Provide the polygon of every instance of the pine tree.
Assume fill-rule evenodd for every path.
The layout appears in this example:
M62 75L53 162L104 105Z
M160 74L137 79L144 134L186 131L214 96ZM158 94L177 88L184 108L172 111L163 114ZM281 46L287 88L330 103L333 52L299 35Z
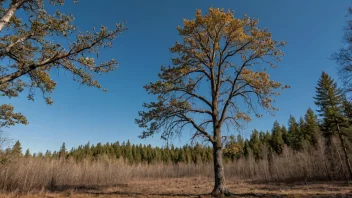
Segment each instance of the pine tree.
M323 118L322 123L322 127L323 133L328 140L337 135L341 143L342 148L344 153L346 166L347 166L349 171L350 177L352 180L352 171L348 155L345 141L345 137L350 135L352 131L347 118L344 115L343 108L344 96L341 90L330 76L324 72L323 72L319 80L317 85L316 90L315 104L319 107L318 111L320 116Z
M45 154L45 159L50 159L51 157L51 153L48 149Z
M247 158L248 158L250 151L249 141L246 139L244 143L244 157Z
M66 147L64 141L60 149L59 154L59 158L61 159L65 159L66 157L67 152Z
M38 152L38 153L37 157L41 159L44 157L44 156L42 152Z
M271 133L268 131L266 131L264 140L263 145L264 143L270 145L271 139L272 141Z
M30 150L28 148L25 153L25 157L27 158L31 157Z
M94 156L97 157L102 154L103 154L103 147L101 143L100 142L98 143L97 144L95 148L95 151Z
M277 121L275 121L273 126L271 138L271 145L274 150L277 154L281 154L283 150L283 146L284 142L282 137L282 133L280 125Z
M92 153L90 143L89 141L87 144L83 146L83 150L84 150L85 157L92 157Z
M133 159L132 148L130 141L128 140L126 145L125 146L125 159L127 159L129 163L133 163Z
M308 144L310 141L310 136L308 135L307 126L307 125L303 117L301 116L299 120L298 127L299 125L299 140L301 143L301 148L302 150L304 145L308 145Z
M317 140L317 135L319 130L318 119L317 121L317 116L311 108L309 108L306 113L304 117L305 122L304 131L303 129L304 134L303 135L305 140L308 140L311 144L315 146L317 144L318 138Z
M17 142L15 143L11 150L11 153L14 158L18 158L22 156L22 150L21 143L19 141L15 141Z
M113 146L115 155L118 160L121 156L121 149L120 144L118 141L114 143Z
M153 160L154 157L151 145L149 144L148 143L147 150L147 158L148 164L151 164ZM169 159L171 162L171 155Z
M288 126L288 130L289 134L290 144L291 148L292 148L296 151L298 151L302 149L303 144L302 140L303 140L300 133L300 129L298 123L297 123L295 118L291 115L289 119Z
M261 157L260 147L261 149L261 143L259 138L259 134L257 130L255 128L252 133L250 138L249 145L253 152L253 154L256 160L261 159L262 155Z
M54 160L58 159L59 155L57 151L54 151L52 154L52 159L56 159ZM34 153L33 156L34 158Z
M284 143L288 146L292 145L290 143L290 138L287 130L285 126L283 124L281 128L282 134L282 136Z

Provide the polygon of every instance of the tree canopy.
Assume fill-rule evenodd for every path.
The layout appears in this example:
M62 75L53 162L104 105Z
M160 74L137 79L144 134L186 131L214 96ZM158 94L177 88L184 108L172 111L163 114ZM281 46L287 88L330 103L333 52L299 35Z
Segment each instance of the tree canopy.
M102 89L98 81L94 79L94 75L113 71L119 63L114 59L103 61L97 61L94 56L98 57L99 51L103 48L112 46L112 41L126 29L124 24L116 24L115 28L111 30L104 26L99 27L97 30L81 32L78 27L73 24L74 18L72 14L67 15L57 10L56 12L50 13L46 8L49 6L64 6L64 0L48 0L47 3L42 0L2 0L0 3L0 58L1 62L0 67L0 91L2 96L13 97L17 97L19 93L26 89L28 90L28 99L34 100L35 91L39 90L48 104L53 102L50 95L56 86L56 82L52 78L52 72L63 71L69 72L73 76L73 80L85 85ZM17 120L17 123L26 123L24 120L11 110L13 120ZM8 114L10 112L10 108L2 107L7 109ZM11 123L8 120L1 123Z
M201 11L197 10L195 20L184 20L184 27L178 27L178 32L183 38L183 42L178 42L169 50L177 56L172 59L172 66L162 66L159 75L160 80L145 86L147 92L158 96L157 101L143 105L149 110L140 112L141 119L135 120L141 127L146 129L140 137L144 138L149 137L162 128L162 137L166 138L173 134L178 132L188 124L192 126L197 130L194 136L203 136L209 140L214 141L212 134L206 130L208 124L215 125L225 123L240 124L240 120L250 121L252 117L246 112L253 110L256 116L262 116L256 111L255 102L268 110L277 110L271 104L278 94L277 89L287 87L270 79L264 68L267 65L275 68L277 61L281 60L283 54L279 48L286 44L271 39L271 33L266 29L261 29L257 26L258 21L245 16L241 19L235 18L232 11L225 12L219 9L210 8L208 14L203 16ZM207 119L197 123L194 115L201 115ZM234 99L242 99L245 105L241 105ZM262 71L255 70L259 64ZM202 93L210 93L203 96ZM240 108L244 106L249 108ZM205 88L206 92L202 92Z

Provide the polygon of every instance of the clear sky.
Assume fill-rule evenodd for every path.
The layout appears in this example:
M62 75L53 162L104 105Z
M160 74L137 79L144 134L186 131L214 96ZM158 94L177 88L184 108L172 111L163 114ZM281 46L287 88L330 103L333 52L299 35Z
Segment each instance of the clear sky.
M143 141L137 137L141 131L134 122L144 102L152 99L142 87L149 82L156 80L161 65L170 63L171 55L168 50L176 40L180 40L176 30L177 26L182 24L184 18L189 19L194 19L196 9L207 10L210 6L235 10L237 17L242 17L245 12L251 17L260 18L259 27L268 27L276 40L287 40L288 44L283 50L286 55L278 69L270 73L272 78L285 84L289 84L291 88L284 91L281 97L277 98L276 105L280 110L275 117L265 114L263 118L254 120L240 133L247 137L252 129L270 130L274 121L278 120L281 124L286 124L290 114L296 117L303 116L308 107L316 109L313 99L316 84L321 72L325 71L337 79L335 63L329 59L330 55L343 45L342 40L343 33L342 29L346 21L347 8L352 5L352 0L300 0L292 1L270 0L179 0L175 1L163 0L126 0L122 1L102 0L80 0L78 4L68 2L61 10L66 13L73 13L76 19L75 24L83 31L98 27L102 24L113 27L115 23L126 21L129 30L116 40L113 48L104 51L100 54L100 58L115 58L120 62L120 66L116 71L99 77L103 86L109 89L109 93L104 93L96 89L84 87L72 81L69 74L62 73L57 77L58 85L53 95L55 102L52 106L47 106L40 97L39 91L35 102L29 101L23 96L19 98L8 100L1 97L2 103L10 103L14 105L16 110L26 115L30 123L26 126L19 126L3 129L6 135L15 140L20 140L24 150L28 148L34 152L49 150L57 150L64 141L68 148L87 143L125 141L129 140L133 143L151 144L157 146L166 145L158 136ZM189 131L185 131L185 135L178 139L174 140L174 144L181 145L189 142Z

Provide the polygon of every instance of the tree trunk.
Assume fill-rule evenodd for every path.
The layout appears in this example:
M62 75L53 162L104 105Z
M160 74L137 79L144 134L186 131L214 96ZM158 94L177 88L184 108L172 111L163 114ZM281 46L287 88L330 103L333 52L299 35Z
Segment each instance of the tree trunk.
M222 142L219 128L218 131L214 134L216 134L216 138L214 143L213 141L213 152L214 172L214 188L211 194L215 197L221 197L225 195L230 195L225 183L225 176L223 163Z
M13 16L16 11L26 0L19 0L16 2L15 0L10 7L4 14L1 18L0 21L0 33L4 27L8 24L10 20Z

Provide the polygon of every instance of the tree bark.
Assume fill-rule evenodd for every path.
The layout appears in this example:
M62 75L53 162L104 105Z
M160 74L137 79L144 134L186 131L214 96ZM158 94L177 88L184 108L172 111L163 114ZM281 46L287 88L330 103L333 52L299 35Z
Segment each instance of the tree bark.
M1 32L3 28L7 25L12 17L16 11L26 0L17 0L19 1L14 1L10 7L4 14L1 18L0 21L0 32Z
M220 128L216 128L214 132L215 132L216 137L214 142L213 143L213 153L214 173L214 188L211 194L212 196L216 197L220 197L230 195L230 193L226 187L225 178L224 168L223 163L223 155L222 146L221 133Z

